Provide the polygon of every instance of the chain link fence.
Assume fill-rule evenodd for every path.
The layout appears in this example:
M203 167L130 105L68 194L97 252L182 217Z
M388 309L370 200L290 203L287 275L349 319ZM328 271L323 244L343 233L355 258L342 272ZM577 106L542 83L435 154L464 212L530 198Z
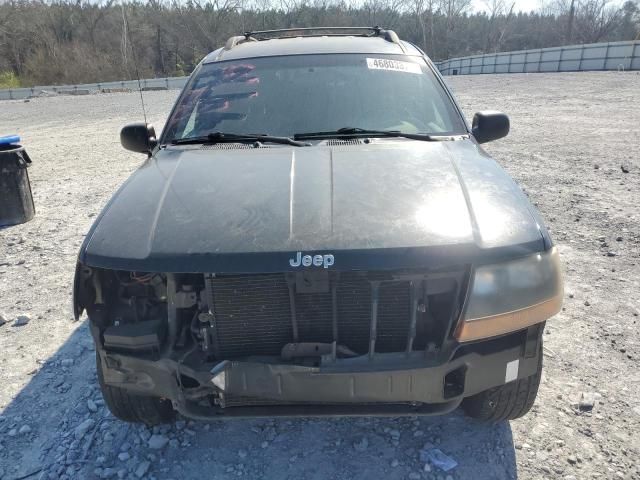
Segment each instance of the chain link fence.
M515 73L566 72L581 71L614 70L640 70L640 41L625 41L567 46L479 55L451 59L435 63L443 75Z

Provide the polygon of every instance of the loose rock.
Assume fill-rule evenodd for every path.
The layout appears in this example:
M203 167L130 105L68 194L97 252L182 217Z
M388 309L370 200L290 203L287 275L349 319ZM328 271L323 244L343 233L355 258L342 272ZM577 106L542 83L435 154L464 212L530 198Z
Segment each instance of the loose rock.
M425 448L420 451L420 460L424 462L428 462L433 465L446 472L454 468L458 465L457 461L451 457L447 455L439 449L435 448Z
M87 419L75 428L74 433L76 440L81 440L86 434L95 424L95 420L91 419Z
M114 468L109 468L111 467L103 469L102 473L99 478L106 479L111 478L117 475L117 470Z
M151 463L148 461L142 461L137 467L135 471L135 475L139 478L142 478L148 471L150 467Z
M363 438L359 441L354 443L354 449L359 452L363 452L367 450L368 446L368 441L367 437L361 437Z
M18 327L26 325L30 322L31 318L27 315L19 315L14 322L12 326L14 327Z
M149 448L158 450L164 448L167 444L169 442L169 438L164 435L158 434L154 434L149 438L148 442L148 446Z
M582 392L578 407L582 411L591 411L595 405L596 397L594 393L588 392Z
M88 399L87 402L87 408L90 412L94 413L97 412L97 406L95 402L91 399Z

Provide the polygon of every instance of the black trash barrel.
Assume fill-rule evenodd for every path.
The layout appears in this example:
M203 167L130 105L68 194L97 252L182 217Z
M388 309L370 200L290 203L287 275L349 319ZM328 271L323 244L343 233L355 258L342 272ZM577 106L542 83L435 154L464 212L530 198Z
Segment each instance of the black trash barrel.
M32 162L23 146L14 144L6 145L0 144L0 227L19 224L27 222L33 218L35 210L27 168Z

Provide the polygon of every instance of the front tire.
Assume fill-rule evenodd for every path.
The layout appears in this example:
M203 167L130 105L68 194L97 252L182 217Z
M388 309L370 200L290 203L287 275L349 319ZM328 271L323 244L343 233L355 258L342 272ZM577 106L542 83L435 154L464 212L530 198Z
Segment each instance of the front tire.
M112 414L116 417L124 421L132 423L141 423L151 426L167 423L171 423L175 417L175 411L173 410L171 402L156 397L140 395L131 393L124 389L105 384L100 357L96 354L97 371L99 383L105 403Z
M542 361L543 353L541 340L538 361L538 368L536 373L526 378L513 381L503 385L486 390L463 400L462 408L467 416L486 422L498 422L506 420L513 420L524 416L532 407L536 398L542 374Z

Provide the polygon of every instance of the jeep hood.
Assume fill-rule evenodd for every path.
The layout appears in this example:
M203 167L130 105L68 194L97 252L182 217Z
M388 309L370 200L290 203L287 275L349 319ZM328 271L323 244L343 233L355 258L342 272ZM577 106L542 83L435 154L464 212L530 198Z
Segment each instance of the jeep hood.
M384 268L446 265L490 261L545 249L545 230L529 201L502 168L471 140L432 142L384 139L357 145L228 149L229 145L164 148L142 165L110 200L88 234L80 254L80 261L91 266L128 270L186 272L257 272L282 271L290 269L288 259L298 252L335 254L335 269Z

